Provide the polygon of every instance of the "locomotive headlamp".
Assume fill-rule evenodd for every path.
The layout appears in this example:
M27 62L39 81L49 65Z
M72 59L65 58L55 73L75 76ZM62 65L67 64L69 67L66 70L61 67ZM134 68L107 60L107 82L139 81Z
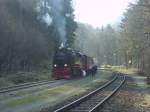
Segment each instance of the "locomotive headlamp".
M69 65L65 64L63 65L66 67Z
M56 63L55 65L54 63L54 67L57 67Z

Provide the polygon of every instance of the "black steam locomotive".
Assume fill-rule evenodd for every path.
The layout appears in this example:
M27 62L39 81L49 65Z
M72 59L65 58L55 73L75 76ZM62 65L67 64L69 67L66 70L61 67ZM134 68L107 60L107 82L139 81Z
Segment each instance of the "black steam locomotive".
M55 79L68 79L76 77L81 77L79 76L85 77L87 75L91 74L95 74L97 69L95 64L94 63L93 58L87 56L77 51L67 48L61 48L57 50L54 55L53 60L53 70L52 77Z

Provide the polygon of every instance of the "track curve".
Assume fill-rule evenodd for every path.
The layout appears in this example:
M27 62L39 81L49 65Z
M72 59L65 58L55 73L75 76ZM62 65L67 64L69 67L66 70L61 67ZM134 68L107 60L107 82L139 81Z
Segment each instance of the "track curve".
M116 75L113 79L97 89L86 95L69 104L66 105L54 111L55 112L94 112L98 110L101 105L102 105L110 98L115 94L113 93L116 93L123 84L125 81L126 77L123 75L117 74L119 75Z

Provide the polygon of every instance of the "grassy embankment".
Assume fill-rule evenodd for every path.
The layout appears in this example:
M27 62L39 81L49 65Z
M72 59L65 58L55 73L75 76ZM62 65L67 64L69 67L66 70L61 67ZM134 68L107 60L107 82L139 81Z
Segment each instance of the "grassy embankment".
M40 70L42 71L28 72L20 72L8 74L3 74L0 78L0 87L5 87L14 85L24 83L36 81L43 80L52 80L51 75L51 70Z
M16 110L20 107L25 107L26 112L27 111L31 111L30 109L28 110L28 106L30 105L34 106L32 108L32 112L35 108L35 112L36 111L41 109L38 108L43 108L41 107L46 105L44 104L49 104L47 105L52 106L65 100L68 99L73 96L78 95L87 91L98 85L102 84L107 81L109 80L107 79L111 76L111 72L107 71L100 72L96 77L91 77L91 76L74 81L73 81L70 83L63 85L48 89L43 90L42 92L29 94L29 93L33 91L30 91L26 97L23 97L18 100L17 98L15 99L9 99L6 104L8 109L16 109ZM20 96L25 94L19 94L18 92L18 96L16 93L17 96L22 97ZM5 108L4 111L5 112ZM39 106L40 104L40 107Z

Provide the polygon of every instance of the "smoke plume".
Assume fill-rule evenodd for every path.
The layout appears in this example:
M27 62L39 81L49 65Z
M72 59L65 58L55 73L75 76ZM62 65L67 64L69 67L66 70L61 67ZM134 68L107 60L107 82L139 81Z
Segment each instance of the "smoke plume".
M62 45L66 46L66 21L65 16L71 16L69 15L65 15L64 12L64 4L65 0L40 0L40 1L37 7L37 11L39 14L39 20L42 20L42 22L46 23L48 26L52 24L54 25L59 34L61 43L62 43Z
M63 3L64 5L64 0L50 0L51 2L50 1L51 5L51 11L54 24L56 28L59 33L61 41L65 46L66 42L66 20L63 14L64 8Z

